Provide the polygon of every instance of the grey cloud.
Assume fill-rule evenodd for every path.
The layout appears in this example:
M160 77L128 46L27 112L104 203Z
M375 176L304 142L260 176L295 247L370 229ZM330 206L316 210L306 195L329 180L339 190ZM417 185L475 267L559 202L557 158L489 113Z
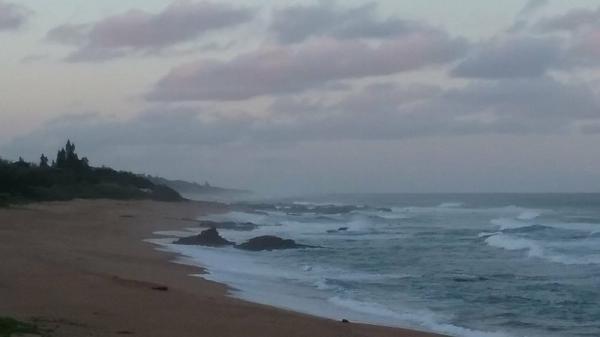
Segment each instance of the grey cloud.
M87 37L92 27L92 24L63 24L52 29L46 34L46 38L50 41L65 44L78 45L86 43Z
M177 67L157 83L153 91L148 95L148 99L160 101L241 100L264 95L275 95L300 92L341 80L388 75L420 69L429 66L443 64L454 60L463 54L466 48L466 42L460 39L453 39L444 34L415 34L397 39L385 41L375 47L364 42L351 40L317 40L296 46L295 48L276 46L240 55L228 61L202 61Z
M30 11L24 7L19 5L7 2L0 0L0 31L5 30L9 30L16 29L22 26L26 21L30 13Z
M561 15L545 18L541 20L534 25L534 29L541 32L571 31L571 32L590 26L596 26L600 25L600 8L596 10L582 9L575 9Z
M390 38L396 36L429 30L433 29L417 22L405 20L394 17L379 19L376 12L377 4L371 3L355 8L344 8L335 6L334 2L322 1L314 5L297 5L274 11L273 20L270 29L281 43L295 43L303 41L312 36L329 36L339 38Z
M295 137L299 139L397 139L430 136L484 134L530 134L566 132L579 120L600 119L600 100L587 85L567 84L548 78L519 80L475 81L461 88L447 89L416 85L405 87L386 83L383 89L376 85L349 96L336 103L315 108L315 104L307 105L307 110L313 109L313 113L304 115L310 116L285 130L277 130L280 137ZM396 97L407 97L394 100L380 99L393 91Z
M52 148L64 141L64 137L71 137L87 149L103 151L124 146L134 147L187 146L218 146L232 144L253 144L257 146L299 143L317 141L374 140L394 140L421 137L426 137L503 134L518 135L559 133L569 132L579 121L600 121L600 103L595 93L587 85L562 83L551 78L520 80L476 81L461 88L445 89L423 85L399 85L391 83L374 84L335 101L294 98L280 98L271 107L271 114L269 118L253 117L249 114L226 117L202 108L175 108L167 106L142 113L133 119L125 120L108 119L95 115L77 117L69 116L46 125L35 132L14 141L11 147L25 146L29 142L38 146L43 143ZM209 113L212 118L202 118Z
M550 67L559 65L563 54L562 41L556 38L544 37L526 37L512 36L508 38L497 38L482 44L468 57L459 64L452 72L452 76L470 78L523 78L543 76Z
M396 111L401 107L406 107L407 105L420 103L436 97L444 91L439 87L430 85L414 84L406 86L401 86L392 82L385 82L372 84L366 87L358 94L354 95L350 95L337 104L336 109L342 111L350 111L362 113L367 113L370 111Z
M157 14L136 10L132 10L122 14L109 17L94 23L86 24L66 24L54 28L47 33L47 38L52 41L77 46L77 50L67 58L71 61L96 61L140 52L145 53L159 51L177 44L194 40L209 32L237 26L250 21L254 16L254 11L247 8L236 8L223 4L203 2L199 3L184 1L179 1L169 6L163 11Z
M600 63L600 8L595 10L583 9L575 9L564 14L551 17L547 17L540 20L532 26L531 32L536 34L562 36L564 43L564 57L560 65L563 69L568 69L576 67L597 67Z
M600 10L576 9L564 14L543 18L529 25L519 21L511 29L473 47L469 54L451 73L454 77L492 79L511 78L537 78L547 75L549 71L569 72L579 68L594 68L600 66Z
M514 124L520 124L533 132L547 130L558 130L578 120L600 118L600 102L597 96L590 87L584 84L572 84L560 82L549 77L536 79L506 80L491 82L475 82L462 89L453 89L445 93L442 104L446 104L454 110L465 114L486 112L491 113L500 121L510 121Z
M581 131L585 134L589 134L593 135L596 134L600 134L600 123L596 122L597 123L587 124L586 124L580 127Z
M523 181L521 168L525 168L536 179L547 173L548 161L554 166L561 161L556 152L556 148L567 149L580 153L581 163L589 166L590 151L598 140L597 136L573 135L564 136L578 120L595 121L600 126L599 106L586 88L557 82L550 79L535 80L510 80L475 82L462 88L447 90L407 85L399 86L389 83L369 87L334 104L311 99L303 103L301 97L286 105L281 101L272 109L280 109L270 118L202 118L211 111L166 108L144 113L130 120L105 119L99 116L67 117L49 124L2 147L2 153L10 158L21 156L29 160L38 160L41 151L52 156L68 137L76 142L79 152L91 158L93 165L107 165L117 168L178 178L193 179L230 186L263 189L267 186L275 190L290 189L289 183L301 190L313 184L316 191L331 188L343 191L351 182L372 179L380 180L384 190L403 176L418 188L431 177L422 171L433 170L447 183L447 172L461 172L464 180L447 189L455 191L467 182L472 185L474 191L481 191L481 184L472 182L472 167L482 175L481 183L495 179L501 181L495 188L505 188L506 172L516 172L516 186ZM394 92L405 98L393 104L377 99L381 92ZM344 110L349 101L365 102L362 109ZM457 157L455 166L447 166L434 160ZM534 156L538 165L513 166ZM578 176L572 173L573 160L566 160L567 177ZM365 182L363 191L373 191L374 185ZM378 171L387 161L392 160L386 172ZM594 134L598 129L588 127L583 133ZM566 177L560 174L549 178L555 181ZM401 183L391 189L405 189L407 185ZM340 184L332 188L331 179L338 179ZM440 184L434 183L431 190L440 191ZM570 140L574 138L582 140L574 143ZM541 147L546 153L538 155Z

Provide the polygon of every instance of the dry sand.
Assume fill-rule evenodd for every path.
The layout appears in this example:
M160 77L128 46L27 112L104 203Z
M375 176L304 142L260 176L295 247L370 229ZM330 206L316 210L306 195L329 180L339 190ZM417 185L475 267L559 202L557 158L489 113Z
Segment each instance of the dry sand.
M219 337L223 336L240 337L288 337L301 336L312 337L393 336L430 337L435 335L414 331L332 321L247 302L227 297L227 289L224 285L189 276L200 272L197 268L170 263L173 256L155 250L153 246L141 240L152 237L152 231L180 229L194 224L191 219L204 213L224 211L223 205L193 202L177 203L162 203L147 201L126 202L101 200L43 203L0 210L0 315L36 322L47 331L49 336L66 337L103 336ZM152 289L165 286L167 291Z

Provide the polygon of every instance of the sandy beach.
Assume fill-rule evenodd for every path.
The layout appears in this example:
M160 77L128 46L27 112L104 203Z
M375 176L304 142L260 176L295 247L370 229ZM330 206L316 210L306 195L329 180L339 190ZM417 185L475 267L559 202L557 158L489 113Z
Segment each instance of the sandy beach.
M33 204L0 210L0 315L35 322L51 336L71 337L132 335L149 337L224 336L240 337L245 336L323 336L400 336L423 337L436 335L416 331L340 322L305 315L243 301L228 297L226 286L189 275L202 272L197 268L171 263L173 256L159 251L142 239L151 238L154 231L178 229L192 225L194 218L206 213L225 211L222 205L196 202L164 203L145 201L79 201Z

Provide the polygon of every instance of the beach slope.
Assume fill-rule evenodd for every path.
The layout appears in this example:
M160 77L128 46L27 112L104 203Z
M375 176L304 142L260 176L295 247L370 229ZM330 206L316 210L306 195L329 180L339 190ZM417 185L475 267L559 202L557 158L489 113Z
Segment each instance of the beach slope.
M159 230L171 230L194 226L194 218L206 213L225 211L224 205L194 202L166 203L147 201L78 201L34 204L7 209L0 209L0 315L35 322L51 336L71 337L94 336L195 337L199 336L264 337L274 336L339 337L362 336L431 337L436 335L414 331L332 321L242 301L227 296L227 288L223 285L188 275L202 272L197 268L171 263L173 256L156 250L154 246L143 241Z

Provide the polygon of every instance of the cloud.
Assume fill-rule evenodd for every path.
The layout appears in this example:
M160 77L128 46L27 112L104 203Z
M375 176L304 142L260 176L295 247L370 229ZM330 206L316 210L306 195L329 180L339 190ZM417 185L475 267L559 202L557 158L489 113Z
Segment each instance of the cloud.
M545 76L551 71L561 72L568 74L579 68L592 69L600 65L600 8L596 10L582 9L575 9L563 14L543 18L529 24L528 21L517 21L508 31L500 33L487 40L472 46L468 56L453 69L451 75L455 77L478 79L527 78L539 78Z
M202 2L178 1L165 8L162 12L155 14L139 10L132 10L125 13L105 18L97 22L84 24L65 24L54 28L47 33L47 40L70 45L74 45L78 48L67 59L75 62L103 60L135 53L144 53L160 51L178 44L195 40L208 33L218 30L238 26L253 19L254 11L247 8L235 8L225 4Z
M394 17L390 17L386 19L378 19L376 11L377 3L369 3L359 7L351 8L336 7L332 1L322 1L317 4L311 5L297 5L274 11L270 30L280 43L296 43L301 42L311 37L332 37L344 39L363 38L389 38L434 29L414 21L404 20Z
M541 77L552 67L560 64L563 52L560 39L550 37L511 36L496 38L479 45L474 52L459 64L452 72L452 76L468 78L520 78Z
M240 55L228 61L209 61L203 60L174 68L171 72L158 82L148 99L159 101L242 100L258 96L295 93L317 88L335 81L388 75L420 69L425 67L447 63L462 55L467 45L462 39L453 39L444 34L417 33L397 39L384 41L374 46L363 41L322 39L312 41L292 47L279 45L262 48L256 51Z
M7 30L11 30L19 28L26 22L27 18L31 13L29 10L22 6L0 0L0 31Z
M574 66L593 67L600 65L600 26L599 29L582 32L571 38L570 45L567 56L569 64Z
M52 28L46 35L46 39L55 42L65 44L76 45L85 44L88 37L91 25L87 24L65 24Z
M376 84L348 96L333 104L316 105L310 101L303 110L296 101L293 110L306 112L294 123L270 133L270 142L283 139L368 140L388 140L435 136L459 136L479 134L503 134L518 135L558 133L568 132L581 120L600 120L600 99L587 85L562 83L551 78L535 79L509 79L494 81L476 81L459 88L445 89L424 85L397 85L392 83ZM279 108L286 106L280 103Z
M453 137L471 135L508 135L557 134L573 132L581 121L600 121L600 99L586 84L568 84L548 77L537 79L509 79L494 81L474 81L464 86L450 89L420 84L399 84L392 82L375 83L336 99L323 100L304 96L279 98L271 105L268 117L256 115L251 112L231 114L221 106L217 112L214 107L189 105L182 107L167 105L143 112L130 120L113 119L97 115L67 116L49 123L32 133L14 140L8 147L25 152L28 143L34 149L45 143L51 150L69 137L91 151L109 152L113 149L124 147L161 147L178 146L193 147L204 146L213 147L243 144L254 146L273 146L320 141L383 141L430 137Z
M591 26L600 26L600 8L596 10L582 9L574 9L564 14L559 15L542 19L534 25L534 29L540 32L554 32L561 31L574 32L583 28L588 28Z
M440 106L447 106L450 111L459 112L463 119L468 116L487 115L493 118L480 124L495 128L501 132L505 126L514 126L513 133L531 133L564 131L578 120L595 119L600 118L600 100L593 90L587 85L582 83L567 83L558 81L550 77L544 78L474 82L461 89L452 89L447 91L439 102ZM506 128L505 132L512 132Z

